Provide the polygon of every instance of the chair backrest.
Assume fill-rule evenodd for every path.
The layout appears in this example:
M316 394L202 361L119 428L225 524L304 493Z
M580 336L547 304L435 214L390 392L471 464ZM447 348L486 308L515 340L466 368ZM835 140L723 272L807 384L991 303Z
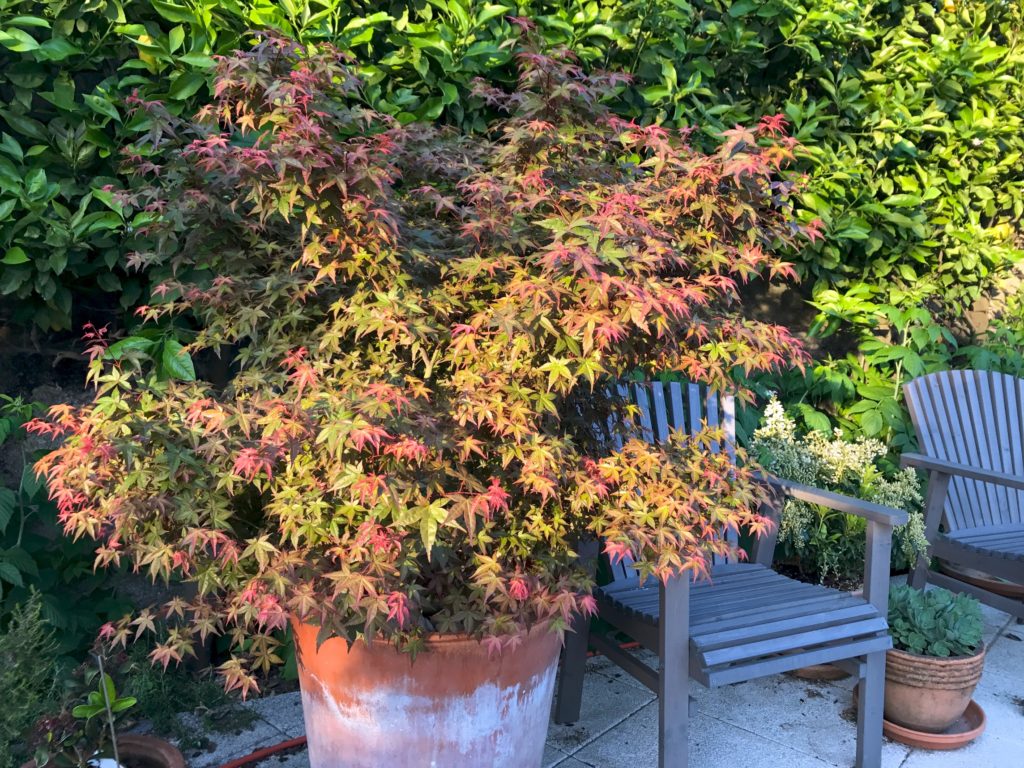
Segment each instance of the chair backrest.
M1024 380L1006 374L972 370L938 372L914 379L905 385L904 391L922 453L938 459L1001 472L1024 476ZM944 520L948 530L1024 522L1024 492L954 476L950 484L944 511Z
M714 443L712 449L715 453L724 450L735 460L735 398L730 395L720 396L703 385L677 382L646 381L620 383L617 387L617 400L638 406L640 437L654 445L666 440L671 430L690 434L698 432L706 425L712 428L721 427L725 436L724 444ZM611 566L612 577L615 581L636 576L627 558ZM616 430L610 429L615 449L621 448L621 436ZM737 545L737 536L731 531L727 537L733 545Z

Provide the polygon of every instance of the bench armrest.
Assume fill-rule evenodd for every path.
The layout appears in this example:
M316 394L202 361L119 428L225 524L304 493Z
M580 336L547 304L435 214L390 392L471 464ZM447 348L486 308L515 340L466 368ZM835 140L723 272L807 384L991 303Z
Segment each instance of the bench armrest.
M1016 475L947 461L915 453L904 453L901 458L901 466L905 467L912 466L926 471L958 476L986 483L994 484L1019 490L1024 490L1024 476Z

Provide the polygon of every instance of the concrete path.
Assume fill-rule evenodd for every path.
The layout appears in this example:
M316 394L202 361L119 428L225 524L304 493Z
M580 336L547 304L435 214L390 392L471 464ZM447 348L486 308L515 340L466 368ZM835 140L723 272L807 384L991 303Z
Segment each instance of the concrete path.
M813 683L780 676L711 691L694 684L698 712L691 724L691 767L696 768L849 768L854 762L855 740L850 679L833 683ZM649 691L601 657L589 661L582 720L574 726L550 725L544 766L550 768L657 768L657 703ZM1006 614L986 609L986 641L989 647L984 676L974 698L988 714L987 730L973 745L955 752L930 752L885 742L883 768L1019 768L1024 765L1024 626L1013 623ZM286 694L248 703L260 717L248 731L231 737L216 736L216 751L188 756L190 768L217 768L227 761L304 733L299 694ZM309 768L304 751L281 758L271 757L259 764L260 768ZM483 768L487 766L452 766L456 768Z

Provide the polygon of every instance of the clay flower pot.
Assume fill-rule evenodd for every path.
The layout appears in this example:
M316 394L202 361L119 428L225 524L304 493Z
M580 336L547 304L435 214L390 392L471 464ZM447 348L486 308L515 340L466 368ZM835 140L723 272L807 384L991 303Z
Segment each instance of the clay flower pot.
M834 664L824 663L799 668L788 673L791 676L800 679L814 681L834 681L844 679L850 676L850 674Z
M540 768L550 713L560 642L546 627L536 627L518 647L491 655L483 644L466 636L432 635L414 661L385 641L355 642L350 649L344 639L330 638L317 648L318 627L293 623L310 765L314 768L379 768L383 766L487 766L491 768Z
M917 731L940 733L947 729L965 712L983 672L985 650L983 645L974 656L941 658L923 656L899 650L888 650L886 663L885 718L894 723Z
M126 768L186 768L183 756L177 748L163 740L149 735L124 734L117 737L118 750L121 763ZM23 764L22 768L36 768L35 760Z

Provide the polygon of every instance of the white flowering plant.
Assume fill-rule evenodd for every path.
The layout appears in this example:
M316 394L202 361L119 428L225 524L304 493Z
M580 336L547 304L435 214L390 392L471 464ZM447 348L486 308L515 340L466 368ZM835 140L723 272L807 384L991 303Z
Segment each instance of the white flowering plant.
M848 441L838 429L831 434L817 430L802 434L773 394L766 408L760 427L754 433L750 450L770 472L786 479L838 492L908 512L910 521L894 530L892 564L894 571L909 568L928 545L924 535L923 502L920 480L912 468L887 473L880 462L889 451L882 441L861 437ZM789 500L782 510L776 556L777 561L797 566L805 579L846 581L860 577L863 563L866 525L864 519L796 500Z

